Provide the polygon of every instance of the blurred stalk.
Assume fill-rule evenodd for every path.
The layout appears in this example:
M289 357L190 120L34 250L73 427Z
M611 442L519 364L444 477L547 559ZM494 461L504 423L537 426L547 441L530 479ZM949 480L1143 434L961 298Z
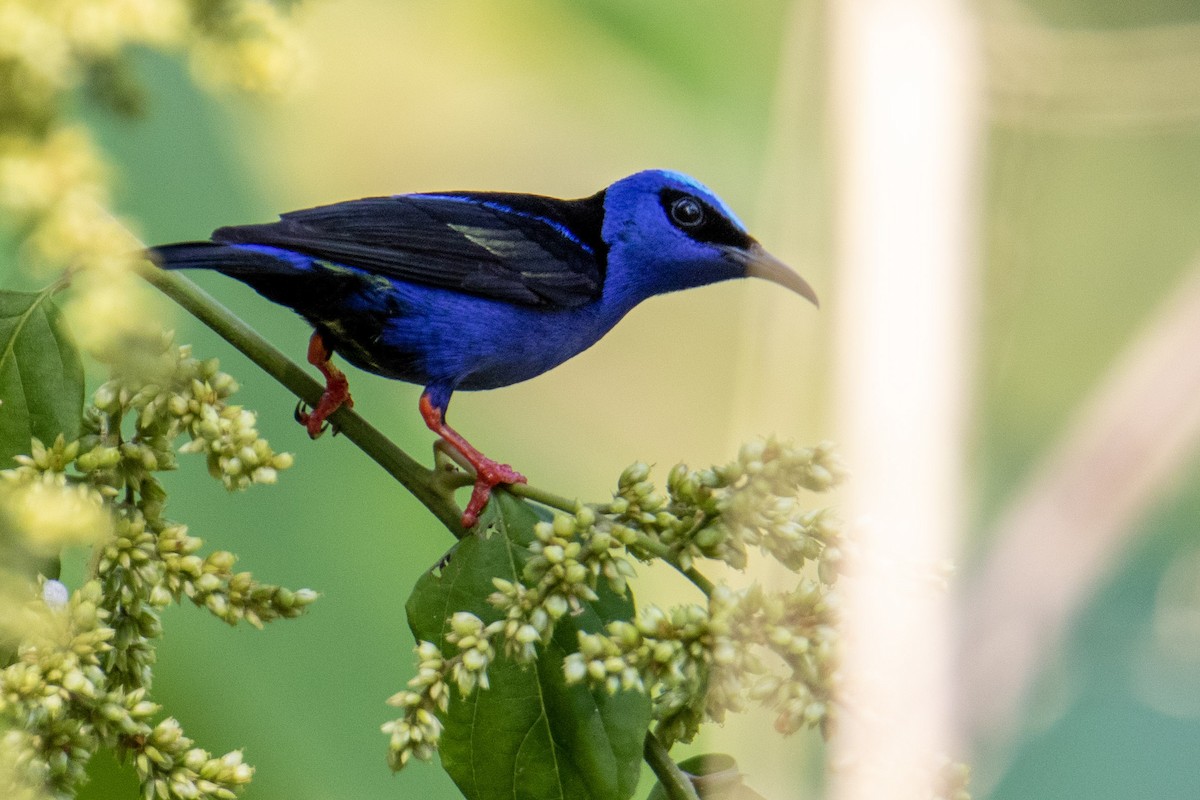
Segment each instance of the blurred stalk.
M975 341L977 182L981 96L978 35L966 4L955 0L844 0L830 4L832 105L836 153L835 244L838 271L835 291L838 437L853 473L843 503L857 547L845 593L843 708L834 745L832 798L839 800L905 800L938 796L932 784L950 737L950 603L936 571L955 557L961 527L970 359Z
M1059 647L1072 622L1138 530L1136 524L1200 447L1200 359L1196 359L1196 343L1200 341L1200 265L1194 267L1081 407L1069 429L1009 507L987 539L996 543L962 603L959 684L959 735L965 744L1006 736L1014 730L1029 689L1051 653Z
M653 733L648 733L644 742L644 758L658 779L668 800L699 800L696 790L689 779L670 756L666 748Z

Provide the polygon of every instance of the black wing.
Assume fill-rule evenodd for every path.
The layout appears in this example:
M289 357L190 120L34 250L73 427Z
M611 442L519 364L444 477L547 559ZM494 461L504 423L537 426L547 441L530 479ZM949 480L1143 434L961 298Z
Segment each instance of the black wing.
M269 245L403 280L527 305L569 307L585 304L600 297L607 249L601 238L604 193L580 200L563 200L535 195L459 192L369 198L287 213L277 223L219 228L211 238L219 243Z

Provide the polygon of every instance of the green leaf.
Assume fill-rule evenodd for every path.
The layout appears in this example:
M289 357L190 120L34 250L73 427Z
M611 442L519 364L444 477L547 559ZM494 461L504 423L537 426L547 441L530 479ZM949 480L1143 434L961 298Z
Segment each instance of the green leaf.
M83 370L77 350L62 327L58 310L50 300L53 287L37 293L0 291L0 469L10 467L12 456L29 452L31 438L35 436L49 445L60 433L72 440L78 436L84 400Z
M454 687L439 750L443 766L469 800L547 800L554 797L575 800L624 800L633 794L641 769L642 743L650 721L650 705L645 695L625 690L610 696L603 688L593 691L581 685L567 686L561 669L566 654L577 649L578 631L599 632L608 621L633 618L633 602L601 587L599 601L560 621L553 639L534 665L521 666L504 657L501 645L489 671L490 689L478 689L464 700ZM493 501L499 510L498 520L485 535L469 535L455 546L445 567L425 574L417 584L407 604L409 624L418 639L438 643L449 656L458 649L445 643L446 621L455 611L470 611L488 623L501 615L486 599L494 591L493 576L516 581L529 554L527 546L533 539L533 526L541 519L531 506L500 491Z
M60 326L58 310L49 299L57 285L36 293L0 291L0 470L12 466L12 456L29 452L32 436L50 444L60 433L71 439L78 437L84 398L83 370L76 348ZM57 557L35 556L9 540L9 532L0 530L0 564L16 573L57 577L60 569Z
M733 757L726 754L713 753L694 756L679 762L680 769L690 777L698 795L703 800L765 800L762 795L744 785L743 778ZM651 791L646 800L667 800L668 794L660 782Z

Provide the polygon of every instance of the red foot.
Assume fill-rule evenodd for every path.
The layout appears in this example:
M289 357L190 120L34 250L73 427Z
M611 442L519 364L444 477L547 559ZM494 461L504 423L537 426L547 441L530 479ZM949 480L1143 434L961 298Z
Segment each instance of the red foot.
M444 421L442 409L435 408L427 392L422 394L420 401L420 411L428 427L456 449L475 468L476 478L470 499L461 519L464 528L471 528L477 523L479 515L486 505L493 487L504 484L527 483L526 478L508 465L499 463L488 458L470 444Z
M305 425L310 438L317 439L327 429L326 419L342 406L353 407L354 403L348 388L348 379L330 360L332 354L325 345L320 333L314 331L309 344L307 358L310 363L317 367L326 379L326 387L320 398L316 408L309 412L304 411L301 407L297 408L296 419Z

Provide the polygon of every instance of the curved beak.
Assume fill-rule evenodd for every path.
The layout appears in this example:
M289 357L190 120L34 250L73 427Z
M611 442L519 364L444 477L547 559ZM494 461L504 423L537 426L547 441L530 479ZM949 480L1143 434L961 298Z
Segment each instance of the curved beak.
M747 276L760 278L773 282L793 291L807 299L819 308L819 301L815 292L808 282L777 258L769 253L759 243L755 242L747 248L730 248L728 252L731 258L744 266Z

